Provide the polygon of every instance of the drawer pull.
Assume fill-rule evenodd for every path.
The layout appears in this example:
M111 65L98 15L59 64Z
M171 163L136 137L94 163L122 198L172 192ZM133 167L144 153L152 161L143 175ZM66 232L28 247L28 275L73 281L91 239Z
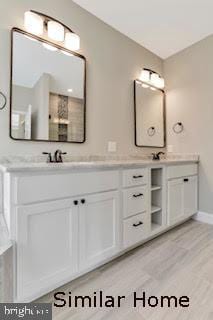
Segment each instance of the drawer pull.
M78 204L78 200L74 200L73 202L76 207Z
M134 194L133 197L135 198L142 197L144 195L141 193L137 194Z
M133 178L136 179L143 178L143 175L134 175Z
M187 178L186 178L182 181L187 182L190 180Z
M133 227L138 227L144 224L143 223L142 221L137 222L139 223L135 223L134 222Z

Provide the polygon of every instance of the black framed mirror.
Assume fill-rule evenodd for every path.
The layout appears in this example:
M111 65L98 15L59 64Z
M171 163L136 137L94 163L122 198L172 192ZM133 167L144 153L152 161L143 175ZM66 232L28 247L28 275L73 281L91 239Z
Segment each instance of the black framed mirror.
M86 60L84 56L34 35L28 33L17 28L13 28L11 34L11 83L10 88L11 92L10 107L10 137L15 140L81 143L85 142L86 135Z
M138 147L150 147L161 148L165 147L166 143L166 134L165 103L165 94L163 90L150 85L148 85L140 80L134 80L134 105L135 127L135 145Z

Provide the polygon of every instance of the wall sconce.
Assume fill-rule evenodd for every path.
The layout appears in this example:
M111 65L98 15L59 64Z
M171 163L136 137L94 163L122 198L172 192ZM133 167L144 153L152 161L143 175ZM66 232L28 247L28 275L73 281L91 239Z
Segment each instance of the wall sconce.
M157 73L150 69L148 69L144 68L141 73L140 80L145 83L144 84L143 87L147 87L151 86L160 89L164 89L165 85L165 82L163 78Z
M24 24L27 31L35 35L44 35L53 40L57 42L63 42L64 46L68 49L74 51L76 51L80 49L80 37L76 34L69 28L65 25L59 21L51 17L39 12L32 10L25 12L24 19L25 19Z

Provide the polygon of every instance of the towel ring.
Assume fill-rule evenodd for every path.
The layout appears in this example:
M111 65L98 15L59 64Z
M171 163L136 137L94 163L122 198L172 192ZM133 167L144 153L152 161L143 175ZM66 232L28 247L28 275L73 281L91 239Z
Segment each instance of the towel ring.
M153 127L148 128L147 133L149 136L154 136L156 132L156 131L155 127L151 126Z
M1 92L0 93L0 110L3 110L5 107L7 103L7 99L5 95Z
M178 122L174 124L173 127L173 131L177 134L181 133L184 129L184 127L182 123L183 122Z

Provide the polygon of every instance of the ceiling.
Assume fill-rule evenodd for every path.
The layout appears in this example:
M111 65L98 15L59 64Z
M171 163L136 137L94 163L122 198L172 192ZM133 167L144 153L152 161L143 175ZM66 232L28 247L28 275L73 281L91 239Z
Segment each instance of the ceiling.
M164 59L199 41L204 38L213 33L213 0L73 0L78 4L88 11L119 31Z
M53 52L43 47L41 42L37 41L33 41L26 37L21 33L15 32L13 46L13 84L27 88L33 88L42 75L46 74L50 75L50 90L55 93L61 94L78 98L82 98L84 90L84 60L75 56L68 56L59 51ZM68 89L72 89L72 92L68 93Z

